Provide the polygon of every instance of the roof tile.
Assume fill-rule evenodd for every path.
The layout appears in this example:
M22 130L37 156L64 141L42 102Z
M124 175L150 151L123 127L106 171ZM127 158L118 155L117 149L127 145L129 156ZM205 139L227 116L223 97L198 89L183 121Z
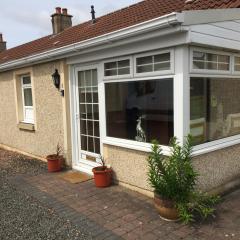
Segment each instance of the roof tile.
M185 4L185 0L146 0L138 3L103 16L98 18L96 23L94 24L90 21L71 27L56 35L50 35L36 40L5 51L0 54L0 64L14 60L20 59L29 56L39 53L58 48L83 41L115 31L131 26L174 12L180 12L184 10L218 9L229 8L240 8L240 0L194 0L191 2Z

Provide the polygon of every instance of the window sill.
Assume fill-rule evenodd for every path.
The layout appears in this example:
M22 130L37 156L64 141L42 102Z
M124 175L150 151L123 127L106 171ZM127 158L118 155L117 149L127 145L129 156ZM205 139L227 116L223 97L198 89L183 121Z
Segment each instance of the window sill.
M151 145L153 144L149 143L140 142L129 140L121 139L109 137L105 137L102 142L103 144L115 146L128 149L145 152L149 153L150 151L151 153ZM162 150L162 152L165 156L169 156L171 152L171 148L167 146L161 146Z
M215 141L203 144L193 147L193 151L192 153L193 157L197 157L198 156L216 151L229 147L240 144L240 135L230 137L219 140L215 140ZM105 137L102 142L104 144L123 148L150 153L151 151L151 144L149 143L145 143L128 140L109 137ZM171 148L167 146L161 146L162 150L162 153L166 156L170 156L171 152Z
M25 130L33 132L35 131L35 127L33 123L20 122L19 124L18 122L18 128L21 130Z
M213 152L219 150L236 145L240 144L240 135L236 135L234 136L225 138L218 140L217 140L207 143L195 146L193 149L193 156L197 156Z

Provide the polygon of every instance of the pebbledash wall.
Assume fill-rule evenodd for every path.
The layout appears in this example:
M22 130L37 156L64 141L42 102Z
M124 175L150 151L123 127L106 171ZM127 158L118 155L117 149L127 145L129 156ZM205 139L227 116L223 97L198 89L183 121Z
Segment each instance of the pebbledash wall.
M68 71L64 61L55 61L55 62L40 64L28 68L24 68L0 73L0 145L15 148L21 151L43 158L48 154L52 154L56 152L56 147L58 143L64 148L68 162L70 163L70 141L67 140L68 136L66 106L69 102L62 97L53 84L51 76L55 69L58 69L61 76L63 87L65 87L65 81L67 81ZM31 131L19 129L18 124L17 102L15 77L26 73L31 75L33 100L35 123L34 122L35 131Z
M240 145L236 145L231 147L226 148L209 153L194 157L193 162L195 169L199 172L198 187L200 189L203 191L210 191L214 189L218 192L222 192L226 189L224 185L237 179L239 179L240 175ZM122 183L128 185L132 188L149 195L152 190L147 180L147 172L148 166L147 161L148 153L109 145L104 145L104 155L106 159L107 163L111 165L115 171L115 175L118 180Z

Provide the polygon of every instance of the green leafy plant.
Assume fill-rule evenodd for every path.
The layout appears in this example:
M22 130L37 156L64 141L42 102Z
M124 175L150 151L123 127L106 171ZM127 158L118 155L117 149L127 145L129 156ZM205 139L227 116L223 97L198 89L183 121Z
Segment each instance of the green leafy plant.
M148 158L149 170L148 175L150 184L158 195L159 195L164 199L173 200L179 212L179 215L183 222L188 223L194 221L194 216L198 213L201 217L205 218L214 213L214 206L219 198L214 196L209 196L205 194L195 191L198 175L192 164L192 137L189 135L185 140L184 144L181 146L175 137L170 141L171 152L170 156L163 156L162 150L157 141L152 141L152 150Z

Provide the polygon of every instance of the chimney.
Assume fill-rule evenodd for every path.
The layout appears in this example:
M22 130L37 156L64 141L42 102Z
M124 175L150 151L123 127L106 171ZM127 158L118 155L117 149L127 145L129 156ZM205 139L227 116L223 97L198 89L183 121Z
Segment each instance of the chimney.
M52 16L51 14L52 20L53 34L57 34L72 26L72 16L68 14L68 12L66 8L60 9L62 8L58 7L57 6L56 11Z
M7 49L6 46L6 41L3 41L3 37L1 32L0 35L0 53L6 50Z

